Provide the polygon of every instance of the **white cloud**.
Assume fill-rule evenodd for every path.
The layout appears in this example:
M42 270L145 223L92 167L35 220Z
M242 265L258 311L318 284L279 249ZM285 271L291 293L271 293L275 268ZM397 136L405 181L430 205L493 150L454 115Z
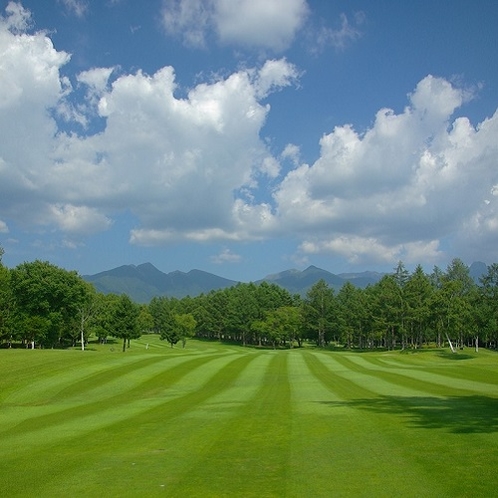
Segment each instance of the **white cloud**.
M31 27L32 21L31 12L23 7L20 3L9 1L5 9L6 13L6 17L0 17L0 26L9 30L15 34L22 33Z
M340 16L340 27L335 29L328 26L323 26L310 30L310 36L314 42L313 51L319 52L330 46L341 51L350 43L356 40L362 36L362 33L359 27L365 22L365 14L360 11L355 14L352 23L343 12Z
M168 34L181 36L185 44L192 47L205 47L208 39L213 32L219 42L224 44L271 50L275 52L280 52L288 48L307 17L309 9L305 0L164 0L163 5L163 24Z
M401 260L409 264L417 264L422 261L425 263L435 263L444 255L439 249L439 242L436 240L425 242L420 241L410 242L403 244L387 245L382 243L379 239L372 237L365 237L353 235L341 235L336 238L330 239L307 240L302 243L299 248L300 253L305 254L332 254L339 255L343 257L352 264L357 265L363 265L374 262L387 264Z
M206 43L206 33L209 28L211 23L213 4L211 0L164 0L163 4L162 17L164 27L167 33L171 35L180 35L183 39L185 45L196 48L203 48Z
M90 92L99 96L108 88L109 79L115 68L93 68L87 71L84 71L78 74L77 78L79 82L85 84Z
M75 100L70 82L60 74L70 55L56 50L47 34L19 32L28 27L29 12L9 2L10 10L0 21L0 51L2 55L0 117L0 231L12 222L30 228L54 229L70 240L109 228L116 213L132 212L137 222L129 237L133 244L157 245L179 240L199 242L260 240L277 235L302 240L301 254L335 254L365 264L389 260L438 260L451 240L453 255L498 255L498 169L498 112L476 126L464 117L453 118L472 94L441 79L429 75L417 84L402 113L385 108L378 111L370 128L360 135L352 125L338 126L320 139L320 156L312 164L301 163L299 146L289 143L278 158L271 156L261 134L271 107L264 101L272 92L296 83L300 72L285 59L269 60L258 68L241 69L223 78L197 85L179 99L174 69L166 66L150 76L142 72L120 75L111 82L112 68L95 68L79 74L76 82L88 90L82 103ZM65 103L67 119L84 121L92 113L102 118L103 128L99 133L89 136L63 133L52 116L57 109L61 113ZM291 168L282 179L281 161Z
M287 144L282 153L281 154L281 158L285 160L286 159L290 160L291 162L294 166L298 166L300 159L300 149L297 145L293 144Z
M446 80L429 76L421 81L409 97L410 104L400 115L386 108L378 112L373 126L360 136L350 125L336 127L332 132L322 137L320 158L311 166L304 164L288 173L274 196L280 224L303 234L310 234L301 248L303 252L338 254L355 261L379 262L387 260L421 258L432 260L442 257L441 240L453 239L456 253L461 253L470 233L475 240L489 239L498 243L498 199L491 194L498 178L495 159L498 153L498 112L475 128L464 116L451 121L451 115L468 99L468 91L454 87Z
M239 263L243 258L239 255L234 253L227 248L224 248L220 253L211 257L211 262L215 264L235 263Z
M5 139L0 146L0 216L31 226L55 227L62 232L82 236L108 228L114 215L125 210L133 213L140 223L131 234L131 241L138 244L163 243L170 240L240 240L257 237L248 226L252 219L258 220L257 234L263 230L271 209L260 205L247 214L236 200L239 191L251 192L265 178L276 178L280 169L279 162L269 154L260 134L270 108L259 101L271 92L288 85L298 77L295 68L285 60L270 61L258 69L241 70L223 78L193 87L183 99L175 96L176 85L173 67L164 67L151 76L141 72L121 75L110 84L112 68L95 68L78 74L78 83L87 88L86 100L79 104L70 94L71 86L59 72L70 56L56 50L45 33L13 35L4 24L0 37L4 66L10 69L0 74L2 89L0 132ZM105 128L96 135L82 136L62 132L48 111L55 110L83 124L86 117L94 113L105 119Z
M3 221L0 218L0 233L9 233L9 231L7 223Z
M63 4L66 10L77 17L81 18L85 16L88 11L89 5L87 0L58 0L59 3Z
M54 218L57 224L62 231L70 233L75 233L79 235L84 235L93 233L97 231L104 231L112 224L111 220L104 215L100 213L95 209L85 206L76 206L68 204L59 204L51 206L51 210Z
M257 71L257 75L255 83L257 90L257 96L260 98L264 98L276 90L282 88L289 86L295 83L299 77L299 73L297 69L294 65L289 63L284 59L279 59L277 60L269 60L265 62L262 68Z
M285 50L292 42L296 33L302 26L308 14L308 7L306 1L302 0L216 0L215 5L215 22L218 35L222 43L272 49L277 52Z
M58 104L63 97L66 90L59 74L60 68L69 61L69 55L64 52L57 51L48 37L42 33L30 34L11 32L12 16L0 19L0 51L2 58L0 73L0 135L2 139L0 149L0 213L7 218L11 216L20 221L28 221L37 218L39 212L43 211L43 199L54 187L47 184L47 174L51 166L50 156L54 145L53 141L57 131L56 124L49 114ZM19 19L30 19L30 14L16 4L15 26L19 28L28 26Z

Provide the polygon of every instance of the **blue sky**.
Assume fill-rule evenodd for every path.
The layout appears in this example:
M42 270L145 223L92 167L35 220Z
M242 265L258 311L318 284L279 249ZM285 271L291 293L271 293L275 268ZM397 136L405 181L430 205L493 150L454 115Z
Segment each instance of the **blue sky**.
M206 0L26 0L22 2L0 1L0 244L5 250L3 261L9 267L38 258L88 275L124 264L151 262L163 271L202 269L236 280L251 281L285 269L315 265L333 272L392 269L401 259L409 269L420 263L429 272L435 264L444 268L455 257L489 263L498 261L498 3L494 1L420 1Z

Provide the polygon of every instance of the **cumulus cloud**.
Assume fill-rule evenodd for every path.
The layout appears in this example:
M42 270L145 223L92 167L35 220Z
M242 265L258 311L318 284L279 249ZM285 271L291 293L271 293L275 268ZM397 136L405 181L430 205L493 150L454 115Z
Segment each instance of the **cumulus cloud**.
M409 96L409 104L400 115L389 109L382 109L377 113L373 126L361 135L350 125L339 126L320 140L321 151L319 159L312 165L302 164L287 174L274 195L279 223L302 233L304 240L300 250L305 253L326 253L346 256L353 262L365 263L401 259L408 261L435 261L441 256L440 243L444 238L462 242L470 234L477 239L487 237L497 243L497 198L492 193L498 179L495 158L498 151L498 113L474 127L465 116L451 121L452 114L468 99L468 90L456 88L444 79L427 75Z
M264 63L263 67L256 71L255 83L258 98L264 98L274 91L294 84L298 79L299 73L293 64L289 64L285 58L275 60L269 60Z
M254 48L266 49L278 52L285 50L292 42L296 34L302 26L308 14L309 9L306 0L165 0L163 4L163 25L168 34L182 36L184 42L187 46L196 47L205 47L209 36L214 35L219 43Z
M0 233L8 233L9 231L7 224L8 223L6 223L0 219Z
M272 92L297 84L300 71L285 59L270 60L255 68L244 68L179 93L174 68L165 66L154 73L115 74L112 68L93 68L78 75L75 83L85 90L77 93L61 71L71 56L55 49L47 33L28 34L30 14L17 4L9 3L5 17L0 17L0 87L0 231L7 231L7 223L54 230L73 244L89 234L108 229L117 213L131 212L137 222L129 237L133 244L158 245L180 240L197 242L261 240L272 237L293 237L301 242L298 258L313 254L342 255L358 265L402 259L407 262L438 261L450 240L453 253L466 257L486 251L495 255L498 241L498 140L498 111L480 124L472 124L461 110L473 93L432 75L422 79L408 96L406 108L398 113L388 108L379 109L370 128L361 134L349 123L335 128L320 138L320 156L311 164L301 162L299 145L287 144L278 156L272 155L261 136L270 108L266 101ZM66 119L84 121L98 115L102 122L100 133L79 135L62 130L54 117L66 105ZM230 260L232 252L220 254Z
M63 232L76 233L80 235L85 235L109 228L112 223L110 219L93 208L85 206L76 206L68 204L56 204L51 207L52 214L58 226Z
M278 161L272 157L259 136L270 108L260 101L271 92L293 83L298 75L294 66L284 60L268 61L259 68L243 69L223 78L194 86L183 99L175 96L177 85L173 68L165 67L150 75L140 72L121 75L110 82L113 68L95 68L77 75L78 84L87 89L85 103L75 103L83 117L95 114L104 120L105 126L100 133L88 136L62 132L52 115L71 99L71 87L61 75L61 68L69 61L69 54L55 50L47 34L15 34L4 27L0 40L6 71L1 74L3 92L1 98L0 131L5 139L0 147L0 215L28 225L53 226L62 232L81 236L107 229L116 213L130 211L140 223L131 233L131 242L139 244L156 244L178 239L199 241L216 239L239 240L258 237L265 224L253 232L250 221L269 219L269 206L255 206L253 210L239 209L238 195L248 199L251 191L267 178L276 178L280 171ZM80 119L68 112L67 119Z
M2 58L0 73L0 134L2 138L0 149L0 212L7 217L11 216L21 221L37 217L44 207L43 198L52 187L46 184L46 174L52 164L50 158L57 129L56 123L50 116L50 111L56 107L65 94L65 88L59 72L60 68L69 61L69 55L54 48L50 39L42 33L28 34L15 31L21 27L27 28L27 22L22 21L30 18L30 14L19 6L9 3L6 18L0 17L0 51Z
M13 33L17 34L25 32L32 24L32 17L30 11L22 7L22 5L10 0L5 9L7 16L4 18L0 16L0 23L2 27L7 29Z

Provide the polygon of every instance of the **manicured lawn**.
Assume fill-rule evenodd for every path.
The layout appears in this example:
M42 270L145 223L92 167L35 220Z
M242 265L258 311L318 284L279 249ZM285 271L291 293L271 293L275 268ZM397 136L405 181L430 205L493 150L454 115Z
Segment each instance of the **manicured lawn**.
M199 497L270 496L311 497L349 496L416 497L496 496L498 477L498 354L482 350L478 353L468 350L452 355L442 351L398 352L328 352L311 348L274 351L190 341L185 350L173 348L149 335L136 342L123 354L118 345L93 346L87 351L0 350L0 497L150 496Z

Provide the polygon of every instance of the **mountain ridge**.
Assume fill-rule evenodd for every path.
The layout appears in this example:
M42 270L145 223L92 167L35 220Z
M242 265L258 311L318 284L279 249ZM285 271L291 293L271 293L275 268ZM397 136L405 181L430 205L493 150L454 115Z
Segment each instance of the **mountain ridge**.
M154 297L182 298L188 296L195 297L201 294L234 286L241 282L232 280L198 269L193 269L188 272L177 270L167 273L162 272L150 263L144 263L137 266L132 264L124 265L92 275L83 275L83 279L93 284L98 291L107 294L128 294L130 298L139 303L148 303ZM264 282L278 285L291 293L305 296L307 291L319 280L324 280L329 286L338 291L346 282L350 282L357 287L364 288L379 281L386 273L371 271L354 272L335 274L323 269L311 265L303 270L291 269L269 275L259 280L254 281L255 285ZM474 262L469 268L469 273L477 283L487 268L485 264L480 262Z
M233 286L241 282L224 278L202 270L193 269L188 272L177 270L167 273L160 271L152 263L145 263L138 265L124 265L92 275L83 275L84 279L93 284L98 291L107 294L111 293L118 294L126 293L135 301L141 303L147 303L154 297L162 296L180 298L188 296L194 297L200 294ZM318 280L322 279L330 286L337 290L348 280L358 286L365 287L381 279L383 274L373 272L349 273L345 278L312 265L304 270L291 269L268 275L262 279L254 281L255 285L266 282L281 286L293 294L299 294L303 296Z

